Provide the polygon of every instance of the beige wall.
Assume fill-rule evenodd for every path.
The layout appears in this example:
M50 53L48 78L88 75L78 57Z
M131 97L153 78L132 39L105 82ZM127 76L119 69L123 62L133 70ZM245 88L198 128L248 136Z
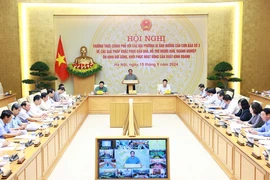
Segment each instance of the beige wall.
M20 57L19 36L18 13L17 8L18 6L16 1L3 0L5 1L0 1L0 8L2 9L0 12L0 69L0 83L1 81L5 92L11 90L19 95L17 96L20 97L21 93L21 85L20 78L21 80L20 65Z
M268 58L270 54L269 48L270 42L270 22L267 17L270 17L270 2L267 0L245 0L243 4L243 37L241 74L243 81L241 84L241 93L246 95L251 88L255 88L257 90L270 89L266 80L269 75L270 62ZM20 65L19 30L18 17L18 2L35 2L39 3L46 2L79 2L86 3L95 1L77 0L70 1L60 0L51 1L37 0L19 0L15 1L5 0L1 0L0 3L0 52L1 56L0 63L0 81L3 85L5 91L12 90L17 93L20 98L22 86L21 82ZM231 37L232 30L228 27L231 22L231 16L229 10L220 9L214 10L212 9L209 15L208 50L208 72L212 71L213 67L217 62L225 60L231 62ZM48 37L54 38L53 19L46 19L46 13L40 15L42 16L37 17L33 16L33 19L29 19L30 21L35 20L44 21L43 23L47 30L32 26L30 30L33 36L30 37L31 44L30 51L31 57L30 62L41 60L49 63L53 73L53 64L51 60L55 55L55 39L48 40ZM176 2L226 2L221 0L200 0L180 0ZM132 1L135 2L154 2L149 0L147 1ZM39 37L40 33L46 36ZM263 76L263 81L258 79ZM111 1L102 1L106 3ZM162 1L166 3L171 1Z

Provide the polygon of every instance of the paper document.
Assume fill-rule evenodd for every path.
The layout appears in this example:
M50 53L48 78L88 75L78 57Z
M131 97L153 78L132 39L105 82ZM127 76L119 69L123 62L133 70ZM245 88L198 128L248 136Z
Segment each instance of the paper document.
M244 124L241 124L232 122L231 124L230 122L231 131L233 132L237 131L238 133L242 127L243 128L250 127Z
M263 136L251 134L250 133L246 133L246 136L249 138L253 138L255 140L265 140L268 138Z
M0 148L2 150L14 150L16 148L17 144L13 143L11 143L7 146L3 147Z
M29 139L31 136L27 134L25 135L15 136L14 139Z
M270 146L270 140L259 140L258 142L259 144L268 145Z

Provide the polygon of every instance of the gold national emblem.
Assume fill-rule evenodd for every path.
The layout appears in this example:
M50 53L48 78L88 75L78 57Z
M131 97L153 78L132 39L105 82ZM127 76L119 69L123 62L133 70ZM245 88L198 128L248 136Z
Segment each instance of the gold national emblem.
M143 31L149 31L150 30L152 26L152 22L148 19L145 19L141 21L140 25Z

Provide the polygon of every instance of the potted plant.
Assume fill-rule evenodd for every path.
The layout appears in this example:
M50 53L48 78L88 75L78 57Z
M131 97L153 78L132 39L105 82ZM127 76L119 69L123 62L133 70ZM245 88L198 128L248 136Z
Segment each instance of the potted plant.
M22 80L22 83L29 84L35 84L35 89L34 91L30 91L29 94L31 94L31 92L36 92L42 90L40 89L49 88L51 87L51 84L48 82L51 82L57 80L58 78L54 76L50 75L49 74L49 66L45 63L41 61L36 61L30 68L30 75L37 77L33 79L26 79Z
M231 82L240 82L243 80L241 79L236 77L232 77L234 74L228 71L232 71L233 69L232 65L230 63L223 61L219 63L214 67L214 70L213 74L215 75L210 75L206 78L209 80L217 81L217 87L227 90L228 90L228 83Z

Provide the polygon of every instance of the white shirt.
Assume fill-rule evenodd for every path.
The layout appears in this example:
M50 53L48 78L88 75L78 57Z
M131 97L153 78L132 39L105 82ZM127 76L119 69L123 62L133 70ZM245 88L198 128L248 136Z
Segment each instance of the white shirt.
M48 99L45 103L50 107L52 107L54 104Z
M49 96L48 101L45 102L51 106L53 106L55 102L53 99L54 98L50 98Z
M220 100L220 102L219 106L223 109L225 109L226 105L226 103L222 100ZM226 107L226 109L227 109L227 108Z
M206 93L206 96L203 97L206 99L207 102L211 97L212 96L208 96Z
M240 109L238 105L238 101L234 99L232 99L230 103L229 102L228 106L224 111L225 113L230 114L236 114L239 110Z
M206 96L207 98L207 95L204 87L204 90L200 92L200 95L205 98Z
M167 84L165 88L162 84L161 88L160 86L158 91L161 93L159 94L164 94L165 91L171 91L170 86Z
M40 116L44 114L45 112L46 114L46 111L42 111L40 108L40 107L37 106L33 103L31 103L30 110L28 113L30 116Z
M219 106L221 102L218 98L217 94L213 94L212 96L209 96L208 101L207 99L206 103L211 104L213 104Z
M68 99L69 96L66 92L65 90L61 95L60 93L60 99L66 99L64 100Z
M49 103L46 102L50 101L48 99L45 103L43 99L42 98L41 103L39 106L40 109L45 111L49 110L51 106L50 107Z

